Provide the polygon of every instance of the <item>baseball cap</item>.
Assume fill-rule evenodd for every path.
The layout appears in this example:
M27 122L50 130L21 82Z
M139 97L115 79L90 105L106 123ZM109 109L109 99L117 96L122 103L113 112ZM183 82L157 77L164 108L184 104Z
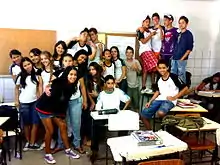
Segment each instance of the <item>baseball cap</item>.
M170 14L166 14L165 13L164 18L167 18L173 21L174 19L174 17Z

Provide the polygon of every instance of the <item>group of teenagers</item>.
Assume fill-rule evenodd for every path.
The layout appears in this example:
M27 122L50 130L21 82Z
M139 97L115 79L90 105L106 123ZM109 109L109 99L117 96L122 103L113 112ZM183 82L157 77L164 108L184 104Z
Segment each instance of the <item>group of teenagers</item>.
M162 117L173 107L176 105L177 99L183 96L189 90L189 86L186 81L185 70L187 59L193 47L193 38L191 32L187 30L188 20L185 16L180 17L179 22L179 29L172 26L173 16L169 14L164 15L164 26L160 26L160 16L156 12L152 16L153 27L150 27L151 21L149 16L144 19L141 27L137 28L137 38L139 41L139 50L140 60L134 59L134 48L127 46L126 51L126 59L121 59L118 47L114 46L107 50L105 45L98 40L98 33L95 28L85 29L81 31L79 36L72 38L68 41L59 41L55 44L53 53L35 48L31 49L28 56L23 57L21 52L15 49L11 50L9 54L13 62L10 68L10 72L15 83L15 104L19 109L22 125L24 132L26 143L23 149L24 151L33 150L39 150L45 147L45 154L44 158L46 162L52 164L56 163L53 154L63 149L65 154L74 159L78 159L80 155L85 153L82 145L90 145L93 152L91 158L97 157L99 138L93 139L94 143L90 144L91 136L91 121L90 112L94 110L111 109L125 110L129 108L139 113L139 99L140 93L138 76L142 74L142 93L150 91L146 86L146 79L149 72L152 76L152 88L154 92L153 96L140 113L140 117L145 125L146 129L151 129L149 119L156 113ZM44 126L45 134L44 142L41 146L37 144L38 138L37 133L41 122ZM73 146L77 153L72 150L70 146ZM99 129L95 136L99 136ZM68 139L72 136L71 143ZM54 147L54 141L57 141Z

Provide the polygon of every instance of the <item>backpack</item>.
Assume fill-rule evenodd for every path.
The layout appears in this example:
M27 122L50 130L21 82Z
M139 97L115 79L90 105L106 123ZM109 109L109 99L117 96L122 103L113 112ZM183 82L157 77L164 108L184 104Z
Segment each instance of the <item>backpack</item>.
M199 129L204 126L205 121L204 121L202 117L186 116L178 116L168 115L164 117L162 121L162 125L165 126L165 125L172 126L176 126L174 125L181 127L188 129L186 130L191 129Z

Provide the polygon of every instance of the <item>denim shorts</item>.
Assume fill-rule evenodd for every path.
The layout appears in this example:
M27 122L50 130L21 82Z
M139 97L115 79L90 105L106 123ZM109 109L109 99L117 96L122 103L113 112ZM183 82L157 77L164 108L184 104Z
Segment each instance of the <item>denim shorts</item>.
M39 124L40 120L36 110L35 111L36 102L31 102L33 103L20 103L20 109L19 107L21 117L22 119L23 124L26 125Z
M55 116L52 114L44 114L40 112L37 112L40 118L40 119L53 118Z
M142 116L145 118L149 119L150 118L151 118L155 115L157 111L161 111L165 114L169 112L174 106L174 105L171 101L165 100L157 100L153 101L150 105L149 108L146 108L142 110L141 115Z

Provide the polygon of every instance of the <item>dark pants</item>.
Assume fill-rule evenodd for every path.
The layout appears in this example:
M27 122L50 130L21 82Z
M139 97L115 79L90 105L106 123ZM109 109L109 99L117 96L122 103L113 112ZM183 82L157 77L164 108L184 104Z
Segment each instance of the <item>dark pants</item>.
M117 85L119 85L119 89L120 89L127 94L127 90L128 84L127 86L127 81L128 80L124 79ZM125 104L126 103L120 102L120 109L122 110L124 108Z
M85 137L87 137L87 139L91 139L91 125L92 125L91 123L92 119L90 115L90 110L88 109L86 110L82 110L82 114L81 125L81 135L82 139Z

